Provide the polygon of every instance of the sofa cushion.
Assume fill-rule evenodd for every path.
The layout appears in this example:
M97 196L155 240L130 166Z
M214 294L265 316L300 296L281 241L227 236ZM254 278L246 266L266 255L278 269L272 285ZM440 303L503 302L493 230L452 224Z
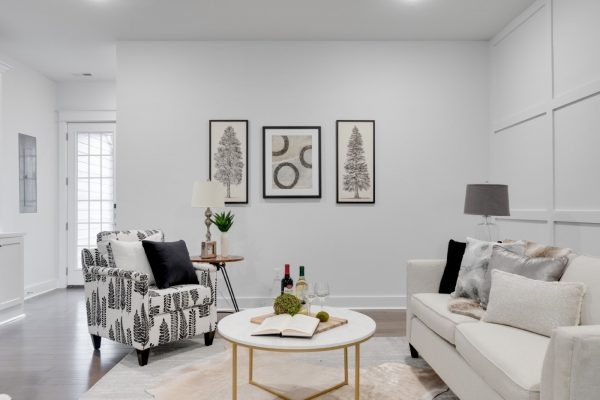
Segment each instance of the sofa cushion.
M412 296L410 303L411 312L421 320L427 326L451 344L455 344L455 328L458 324L467 323L478 322L478 320L467 316L451 313L448 309L448 302L450 298L450 294L430 293L420 293Z
M562 282L583 282L586 286L586 293L584 297L581 312L581 325L595 325L600 324L600 258L584 256L576 256L569 263L561 279Z
M472 324L463 324L456 327L456 349L476 372L495 390L504 398L516 400L522 399L526 400L539 399L542 368L544 359L550 338L512 327L481 322Z
M211 303L211 291L209 287L201 285L178 285L163 289L159 289L155 286L150 286L149 291L149 312L151 316L178 311L200 305L206 305Z

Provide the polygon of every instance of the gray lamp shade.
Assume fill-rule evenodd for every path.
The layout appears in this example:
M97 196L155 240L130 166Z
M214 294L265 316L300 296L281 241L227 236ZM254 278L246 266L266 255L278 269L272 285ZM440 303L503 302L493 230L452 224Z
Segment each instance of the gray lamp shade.
M510 216L509 206L508 185L490 184L468 184L466 188L466 193L464 211L465 214L492 216Z

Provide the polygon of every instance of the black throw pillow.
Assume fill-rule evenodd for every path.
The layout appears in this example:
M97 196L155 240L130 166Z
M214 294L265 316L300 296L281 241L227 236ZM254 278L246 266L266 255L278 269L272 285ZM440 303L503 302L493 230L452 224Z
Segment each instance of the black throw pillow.
M154 276L155 277L156 285L159 289L165 289L175 285L188 284L199 284L195 270L192 264L186 244L183 240L172 242L160 242L143 240L142 244Z
M447 260L440 284L439 289L439 293L443 293L448 294L452 293L455 289L458 276L462 260L466 247L466 243L450 240L448 244Z

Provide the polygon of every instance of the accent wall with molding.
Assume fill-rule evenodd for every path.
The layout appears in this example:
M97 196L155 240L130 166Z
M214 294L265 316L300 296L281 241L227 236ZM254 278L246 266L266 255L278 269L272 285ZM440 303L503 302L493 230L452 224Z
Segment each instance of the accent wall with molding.
M490 43L491 61L491 104L492 130L490 138L490 175L492 182L509 183L513 216L499 220L502 237L525 238L572 248L577 252L600 256L600 163L597 152L600 147L600 48L597 42L600 32L597 20L600 13L600 2L581 0L543 0L535 3L494 38Z
M308 281L329 281L332 295L330 304L358 307L400 307L405 305L405 267L407 259L445 257L447 242L450 237L461 239L472 232L479 218L463 215L465 184L484 181L488 178L489 75L488 42L120 42L117 47L117 102L116 168L117 228L163 228L167 240L185 239L192 254L198 254L205 231L203 210L190 208L193 181L208 178L208 125L210 119L249 119L249 204L229 207L236 216L230 237L232 252L247 257L243 263L230 264L229 274L242 307L269 303L275 268L281 272L285 263L292 263L295 280L299 265L306 265ZM262 127L271 125L317 125L322 127L322 199L262 199ZM337 205L335 190L335 121L339 119L374 119L376 123L376 205Z

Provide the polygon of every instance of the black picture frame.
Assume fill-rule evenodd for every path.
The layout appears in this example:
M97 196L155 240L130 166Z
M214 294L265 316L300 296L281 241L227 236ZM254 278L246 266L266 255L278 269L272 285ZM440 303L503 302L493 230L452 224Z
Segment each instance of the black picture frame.
M375 204L376 194L376 174L375 163L376 159L375 144L375 120L337 120L336 123L336 204ZM340 183L343 178L341 175L340 160L341 154L340 147L343 143L340 143L340 136L341 132L340 127L343 123L349 125L356 124L364 126L370 124L370 139L367 145L369 145L370 153L372 156L369 161L368 156L366 161L371 165L370 183L371 189L371 195L366 198L360 199L350 198L342 196L340 190ZM347 136L347 131L343 133ZM344 144L347 142L344 139ZM346 158L345 154L343 157Z
M242 175L245 182L242 186L243 195L241 199L233 200L226 200L225 203L229 205L234 204L248 204L249 200L249 181L248 177L249 163L249 153L248 149L249 135L249 120L233 119L215 119L209 121L209 179L212 180L214 179L218 181L213 175L213 155L216 150L212 148L215 141L212 136L216 134L217 124L220 124L222 130L222 126L229 124L235 125L244 124L244 131L242 137L245 143L241 143L241 147L243 152L244 163Z
M322 194L321 157L321 126L263 126L263 198L268 199L284 198L293 199L298 199L321 198ZM311 148L312 154L310 167L307 168L313 169L315 158L314 148L316 143L317 149L316 155L317 165L316 171L311 174L313 186L310 190L299 188L267 188L267 182L273 182L274 175L267 175L267 169L272 172L273 159L273 152L271 148L267 143L267 137L271 131L281 131L281 136L290 136L282 134L288 131L306 131L307 135L312 135L311 142ZM296 172L296 178L294 184L301 178L301 171L307 169L306 162L302 160L301 156L308 146L304 146L298 156L298 161L303 169L299 168L290 162L286 162L286 165L292 167ZM286 140L286 151L287 151L290 145L288 140ZM271 150L271 154L267 154L267 150ZM284 193L289 190L291 193ZM279 153L277 156L283 155Z

